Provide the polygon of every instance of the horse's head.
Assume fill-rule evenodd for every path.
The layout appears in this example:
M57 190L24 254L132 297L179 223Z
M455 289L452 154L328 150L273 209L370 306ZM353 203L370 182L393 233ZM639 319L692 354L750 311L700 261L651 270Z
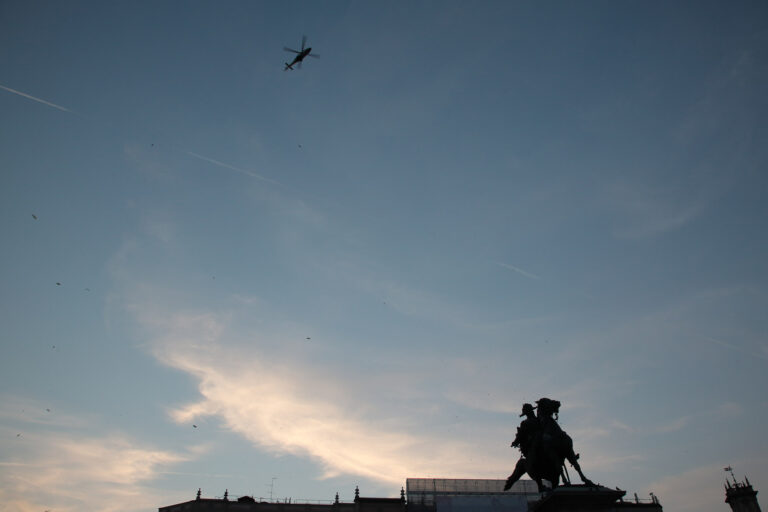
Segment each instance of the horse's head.
M561 404L559 401L550 399L545 397L537 401L538 414L540 418L550 418L554 415L557 415L559 412L559 408Z

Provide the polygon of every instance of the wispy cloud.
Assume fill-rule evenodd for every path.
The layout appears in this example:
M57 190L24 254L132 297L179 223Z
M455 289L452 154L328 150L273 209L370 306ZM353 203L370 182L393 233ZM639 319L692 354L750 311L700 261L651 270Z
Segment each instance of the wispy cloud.
M657 427L657 432L663 433L667 433L676 432L681 430L685 428L689 424L691 419L690 416L681 416L665 423Z
M83 428L95 419L86 415L72 415L51 408L49 404L26 397L21 397L13 395L3 394L0 398L0 419L5 423L36 425L42 425L60 428Z
M63 424L74 428L62 432L60 424L43 424L34 417L28 423L19 423L24 417L17 417L12 421L17 424L14 429L0 425L0 439L12 441L3 441L0 450L4 454L0 463L0 500L8 510L58 510L62 511L95 510L128 512L154 508L170 498L153 491L149 484L171 466L195 457L195 449L181 453L150 447L121 433L104 433L93 435L86 432L86 427L78 426L68 419ZM31 401L24 409L36 409L39 404ZM22 404L20 399L14 403Z
M153 353L159 360L196 378L201 399L168 411L175 421L185 424L206 416L215 416L230 430L249 440L254 446L270 452L308 457L321 465L325 477L347 474L356 475L382 483L400 485L407 476L437 474L448 477L474 474L484 477L502 477L509 470L507 457L494 454L478 454L476 445L426 429L414 429L410 418L391 410L385 416L378 413L358 376L351 375L346 379L336 371L332 380L327 369L292 359L285 363L273 353L266 357L255 349L224 344L227 327L217 315L157 315L154 311L152 319L143 318L145 325L154 325L165 330L154 342ZM386 380L383 376L371 376L377 381Z
M703 193L680 187L668 186L655 187L641 184L616 183L609 187L608 196L613 208L619 213L619 219L613 233L615 237L625 239L639 239L652 237L680 229L692 222L702 213L706 205Z
M711 337L703 337L703 339L710 342L730 349L752 357L756 357L761 359L768 360L768 356L764 353L749 350L734 344L725 342ZM765 348L762 349L765 351Z
M0 85L0 89L2 89L15 94L49 106L65 112L76 113L75 111L48 101L42 99L28 94L2 85Z
M280 185L280 183L274 180L265 177L252 171L240 168L214 159L192 152L187 152L187 154L193 157L207 162L224 168L229 169L248 176L253 177L266 182L278 185Z
M510 264L499 262L495 263L500 266L514 271L528 278L537 280L541 278L540 277L532 273L526 271L520 268Z
M385 301L388 307L406 316L428 319L462 328L479 329L502 329L506 326L517 325L522 322L536 322L538 319L515 319L503 322L493 321L488 321L483 313L471 305L464 304L461 300L425 289L413 287L404 282L388 279L382 279L368 273L355 265L344 264L339 266L346 271L340 273L358 288Z
M659 423L630 426L617 421L611 421L609 428L622 430L632 434L647 436L655 436L659 434L670 434L676 432L682 431L693 424L711 424L718 421L729 421L738 416L742 415L744 412L743 406L734 402L725 402L707 409L665 420Z

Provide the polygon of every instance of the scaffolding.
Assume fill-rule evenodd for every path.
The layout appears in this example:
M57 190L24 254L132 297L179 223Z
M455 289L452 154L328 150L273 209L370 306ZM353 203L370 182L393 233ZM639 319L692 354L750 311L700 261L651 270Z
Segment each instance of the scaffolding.
M503 490L506 480L484 479L442 479L420 478L407 478L406 483L407 503L430 506L434 506L437 496L480 495L526 495L530 501L539 499L538 485L532 480L518 480L508 492Z

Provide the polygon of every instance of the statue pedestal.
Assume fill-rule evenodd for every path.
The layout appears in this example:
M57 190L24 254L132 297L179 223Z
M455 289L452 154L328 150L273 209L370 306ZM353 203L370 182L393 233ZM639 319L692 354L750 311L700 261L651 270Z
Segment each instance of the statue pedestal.
M601 486L571 485L558 487L554 490L545 494L543 498L530 504L528 512L647 512L662 512L662 508L658 500L639 501L624 501L623 498L626 492L618 489L611 489Z

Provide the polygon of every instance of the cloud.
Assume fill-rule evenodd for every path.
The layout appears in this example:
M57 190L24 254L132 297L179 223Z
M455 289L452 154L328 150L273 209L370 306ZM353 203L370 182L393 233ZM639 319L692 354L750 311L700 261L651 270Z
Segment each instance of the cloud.
M12 439L3 443L0 476L0 501L6 510L47 510L68 511L91 510L128 512L151 509L169 498L152 490L148 484L168 467L193 458L196 450L180 453L149 447L121 433L90 435L68 418L61 424L45 424L33 417L31 421L17 424L13 429L6 425L0 426L0 439ZM39 404L30 400L25 406L25 410L35 410ZM18 416L14 419L4 418L4 423L9 420L15 424L25 419ZM21 404L24 400L11 397L15 404ZM74 428L68 431L60 429L61 425Z
M737 351L748 356L768 360L768 355L766 347L762 347L763 352L758 352L749 350L733 344L729 343L710 337L705 336L703 339L710 342L727 348L733 350Z
M511 414L516 421L519 405L534 393L499 392L502 377L486 375L492 368L486 363L447 357L426 364L410 361L416 368L429 372L430 380L442 383L436 391L418 379L424 376L390 372L386 365L362 375L354 367L319 364L311 353L302 360L288 348L256 334L249 336L238 333L233 315L206 313L176 313L149 308L137 312L140 324L151 332L151 353L161 362L194 378L201 398L169 408L170 418L183 425L208 419L247 440L257 449L277 455L288 454L312 460L321 467L320 478L352 474L388 485L401 485L405 478L414 476L504 478L511 470L515 453L506 449L515 427L488 418ZM590 471L611 471L643 458L609 450L600 442L577 438L579 446L588 450ZM569 402L573 422L579 413L575 403ZM525 371L516 377L525 380Z
M187 152L188 155L215 165L232 170L245 175L256 178L263 181L274 184L279 185L281 184L274 180L265 177L261 175L251 171L236 167L231 165L205 156L192 152Z
M466 309L460 305L453 303L441 296L425 290L411 287L395 281L372 278L355 269L346 274L357 287L372 295L385 299L387 305L404 315L416 317L430 318L451 323L455 325L460 324L465 325L470 323Z
M220 425L234 437L246 439L256 450L278 456L290 454L318 466L317 476L352 475L377 481L383 485L401 485L404 478L415 476L501 478L509 474L516 454L508 448L520 404L544 396L553 396L567 404L562 419L583 457L585 473L595 480L619 473L642 472L648 461L638 455L638 442L655 443L673 431L698 423L693 417L656 425L635 425L617 404L637 386L621 381L626 372L596 372L575 363L569 354L553 358L546 368L525 363L528 358L502 357L498 354L477 354L468 358L441 349L423 358L410 354L395 373L391 364L356 364L343 356L338 363L327 352L332 342L323 347L299 342L274 321L254 324L235 311L187 310L137 289L131 303L142 306L131 311L150 341L145 345L158 360L192 378L200 396L169 408L170 418L184 424L204 422ZM740 289L712 290L678 307L667 307L650 323L658 327L690 313L694 305L728 297ZM382 294L390 305L401 295L413 301L413 290L372 280L365 289ZM407 310L443 318L445 303L417 300ZM359 352L372 361L386 356L386 350L371 346ZM596 351L577 346L573 349L589 358ZM634 478L629 485L659 492ZM608 426L606 435L593 426ZM251 302L232 296L238 304ZM363 375L358 366L364 366L369 373ZM395 290L397 298L383 293ZM691 414L685 407L678 414Z
M541 278L536 275L526 271L518 267L505 263L497 262L496 264L503 267L514 271L528 278L537 280Z
M0 89L6 90L7 91L21 96L57 109L66 112L73 113L77 113L72 110L67 108L47 101L33 96L20 91L15 90L2 85L0 85Z
M655 186L620 184L609 192L621 217L614 232L615 237L633 239L646 238L677 230L689 224L705 212L715 201L744 178L747 172L761 169L755 154L760 154L759 140L763 122L761 109L755 107L763 98L762 90L765 79L765 52L752 50L765 47L765 36L761 34L759 43L755 42L753 47L732 53L713 63L710 72L690 92L689 108L680 118L669 123L669 135L676 155L669 167L655 170L651 167L639 170L644 179L659 172Z
M677 125L672 125L671 133L680 143L689 144L701 141L709 142L717 135L723 140L737 140L741 143L734 146L737 150L750 146L759 138L754 132L761 124L755 120L760 114L760 109L755 109L755 100L761 96L763 84L765 80L765 52L747 48L730 54L720 61L714 63L710 76L700 82L704 85L693 96L688 112ZM765 48L766 37L763 33L753 48Z
M610 187L609 196L614 208L620 212L624 220L618 224L613 233L617 238L632 239L648 238L680 229L691 222L700 215L704 208L705 201L691 194L690 190L682 191L672 187L652 187L640 185L616 184Z
M146 233L155 239L160 241L165 245L169 245L176 239L175 234L176 230L173 222L156 219L145 219L144 226Z
M321 232L333 236L329 221L325 214L317 210L302 199L282 192L274 188L267 189L260 188L250 191L255 200L265 205L284 221L282 229L291 234L286 236L295 242L303 241L309 232Z
M201 400L173 408L168 412L175 422L187 423L203 417L217 417L228 430L245 438L258 448L273 453L309 457L323 468L323 478L343 474L360 476L383 483L401 485L405 477L429 474L447 476L472 474L484 477L501 477L509 471L508 456L477 454L477 445L416 426L399 411L387 411L377 406L376 395L368 389L368 377L349 371L324 367L272 352L266 357L257 350L258 340L254 339L251 347L226 346L227 328L219 316L210 314L174 314L141 318L145 325L163 329L153 343L153 353L162 363L195 376ZM386 377L372 376L375 381L386 381Z
M681 430L685 428L690 422L691 417L687 416L682 416L665 423L657 428L656 431L661 433L665 433L676 432Z
M365 270L353 264L335 262L336 273L358 289L385 302L388 307L405 316L426 319L439 324L481 331L506 331L525 325L539 324L552 320L553 316L532 316L498 320L496 316L472 304L467 304L464 300L429 290L411 286L400 281L376 277L374 272Z
M85 415L71 415L51 408L50 404L30 398L4 394L0 396L0 419L6 424L11 423L15 424L38 425L61 428L83 428L93 421L93 417Z

